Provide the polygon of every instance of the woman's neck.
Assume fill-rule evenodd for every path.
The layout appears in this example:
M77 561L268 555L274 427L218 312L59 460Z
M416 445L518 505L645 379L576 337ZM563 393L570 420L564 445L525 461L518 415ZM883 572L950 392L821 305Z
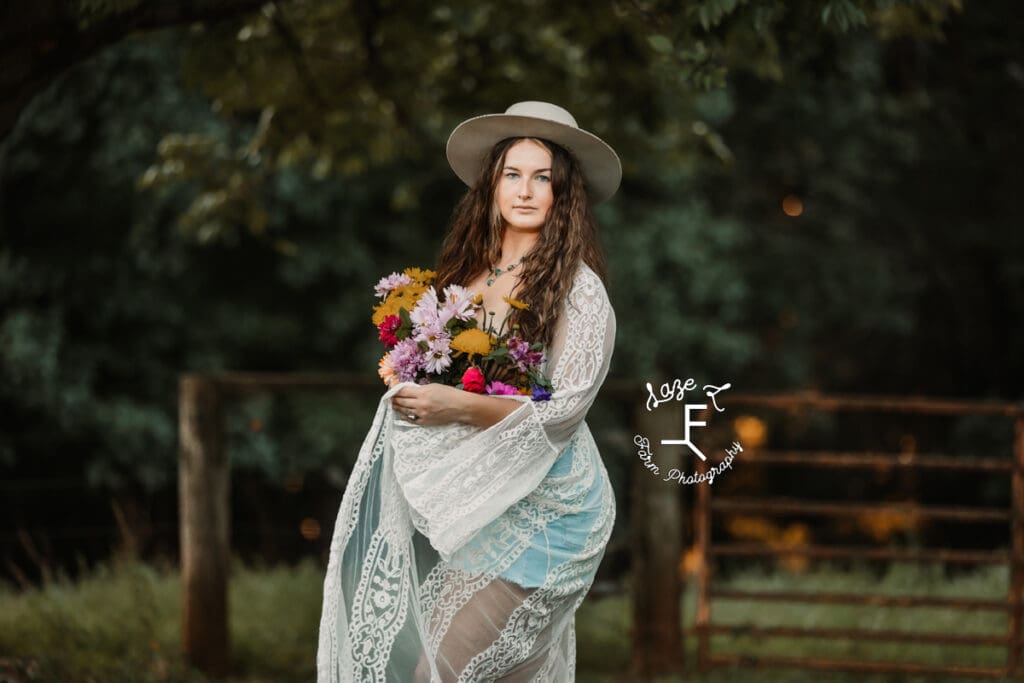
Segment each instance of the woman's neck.
M531 250L539 238L539 230L518 230L510 227L506 227L504 234L502 245L502 251L500 259L502 266L517 261L524 255Z

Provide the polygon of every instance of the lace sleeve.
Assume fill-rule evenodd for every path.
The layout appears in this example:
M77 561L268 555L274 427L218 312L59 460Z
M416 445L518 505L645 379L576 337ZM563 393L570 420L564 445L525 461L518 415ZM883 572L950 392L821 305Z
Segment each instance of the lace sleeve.
M554 390L550 400L535 402L525 396L506 397L524 403L501 421L484 430L463 425L449 429L445 426L396 430L396 462L396 475L417 527L445 560L481 529L538 486L583 421L608 371L615 341L616 319L601 279L584 264L576 277L548 352L547 369L555 368L551 377Z

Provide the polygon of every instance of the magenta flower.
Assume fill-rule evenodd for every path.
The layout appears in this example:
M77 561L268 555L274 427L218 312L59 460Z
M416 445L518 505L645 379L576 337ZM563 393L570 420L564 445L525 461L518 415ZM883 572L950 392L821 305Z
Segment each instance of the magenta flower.
M517 387L498 381L493 381L486 386L486 393L493 395L516 395L520 393Z
M390 349L399 341L394 333L401 324L401 318L397 315L388 315L379 326L379 338L384 344L386 348Z

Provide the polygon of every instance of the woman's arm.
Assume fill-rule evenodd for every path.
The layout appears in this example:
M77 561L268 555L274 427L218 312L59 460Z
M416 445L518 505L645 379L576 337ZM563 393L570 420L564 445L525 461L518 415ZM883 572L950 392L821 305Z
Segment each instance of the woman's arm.
M462 391L456 406L456 421L486 429L502 420L521 406L521 401Z
M511 397L501 397L472 393L451 386L435 383L420 385L410 383L392 396L391 402L395 410L405 415L412 413L417 416L416 425L432 426L455 423L469 424L486 429L500 422L517 409L524 401ZM523 399L530 398L524 395Z

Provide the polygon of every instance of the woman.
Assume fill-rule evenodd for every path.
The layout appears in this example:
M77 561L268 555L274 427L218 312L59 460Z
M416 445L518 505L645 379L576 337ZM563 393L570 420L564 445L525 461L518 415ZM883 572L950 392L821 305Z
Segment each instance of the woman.
M606 471L584 418L606 376L614 346L616 322L603 282L604 268L589 204L609 198L618 187L622 168L612 148L580 127L565 109L543 102L520 102L501 114L480 116L461 123L450 136L446 152L455 173L471 187L457 209L437 266L436 290L458 283L484 296L478 320L484 327L484 309L519 325L521 338L545 343L544 371L554 384L550 400L476 394L439 384L401 383L385 392L344 494L335 529L325 584L318 657L318 681L473 682L572 682L575 674L575 612L587 593L606 548L615 517L614 495ZM510 308L506 296L528 302L529 309Z

